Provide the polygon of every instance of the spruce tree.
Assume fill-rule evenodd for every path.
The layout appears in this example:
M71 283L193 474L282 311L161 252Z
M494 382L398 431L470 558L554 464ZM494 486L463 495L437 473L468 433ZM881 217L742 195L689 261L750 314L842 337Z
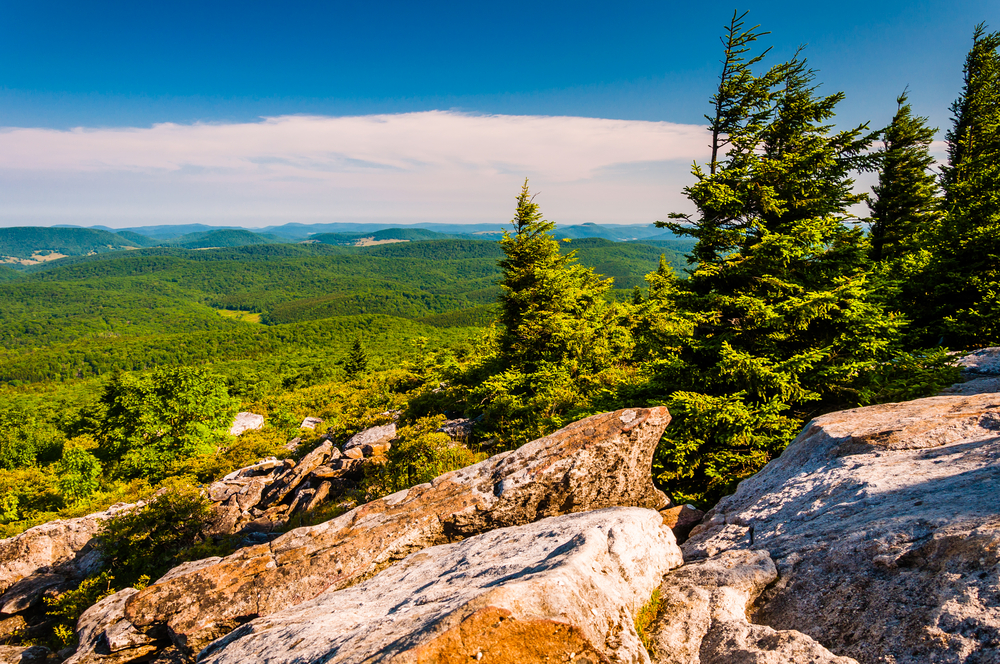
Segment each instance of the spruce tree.
M887 261L897 268L900 262L925 248L937 232L941 217L941 204L936 177L930 169L935 160L928 152L937 130L927 126L927 118L914 116L905 91L897 99L897 110L890 125L882 131L883 147L880 153L879 183L873 187L874 199L869 202L872 221L870 238L871 244L870 257L875 262Z
M677 215L665 227L698 240L690 260L699 264L675 295L682 315L694 330L675 353L686 369L668 361L669 379L657 375L654 381L662 389L673 387L667 401L675 418L658 458L659 476L678 499L713 499L732 487L734 482L758 470L788 443L807 417L826 409L861 402L880 364L890 358L901 321L887 315L870 297L865 275L866 245L849 209L862 198L853 192L852 172L872 165L868 150L875 137L863 126L836 132L829 123L843 94L818 95L813 73L798 55L793 60L720 89L743 114L728 118L728 150L713 173L694 166L695 183L684 190L699 211L696 217Z
M356 337L345 362L345 372L349 378L354 378L360 375L367 370L369 360L367 352L362 344L360 336Z
M953 125L947 135L949 161L941 176L945 195L946 214L936 248L937 259L933 271L936 287L933 293L941 342L952 347L976 347L1000 343L1000 193L1000 43L1000 32L987 33L984 24L975 28L972 48L965 61L963 91L952 107Z
M504 231L500 244L506 256L499 262L502 272L500 301L503 330L500 340L501 354L509 364L532 372L540 362L558 363L567 360L579 363L590 363L597 340L601 337L600 320L609 308L603 297L611 286L612 280L601 278L590 269L577 264L575 252L561 253L559 243L551 234L556 225L544 219L529 190L526 180L518 197L515 216L512 222L515 233Z

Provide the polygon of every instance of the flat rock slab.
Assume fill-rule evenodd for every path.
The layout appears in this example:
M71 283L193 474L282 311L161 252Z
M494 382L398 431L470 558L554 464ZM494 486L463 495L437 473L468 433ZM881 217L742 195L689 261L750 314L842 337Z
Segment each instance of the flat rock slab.
M424 549L359 585L322 594L295 607L253 621L206 648L198 657L205 664L321 662L343 664L382 661L401 663L520 663L572 661L578 663L650 661L634 629L634 613L647 602L665 572L683 562L671 533L655 511L635 508L611 508L547 519L528 525L499 529L452 544Z
M250 430L258 430L263 428L265 421L263 415L247 412L239 412L235 417L229 433L234 436L238 436Z
M0 594L4 593L18 582L31 576L55 573L74 578L80 578L99 566L101 561L98 553L92 548L92 541L106 519L125 510L133 508L132 504L118 504L105 511L78 518L51 521L29 529L14 537L0 540ZM11 598L0 597L0 604L4 604Z
M614 506L664 508L670 501L652 485L650 473L652 453L670 417L665 407L646 409L629 409L592 416L547 436L469 467L440 476L433 481L366 504L323 524L294 530L266 544L248 547L225 558L208 559L178 567L128 601L126 618L144 630L166 622L178 645L194 650L245 622L307 601L326 591L352 585L418 550L503 527L527 524L547 517Z
M831 413L812 421L778 459L741 485L735 494L720 501L682 547L688 560L713 558L727 551L767 551L777 565L779 580L763 592L752 615L755 621L777 629L802 631L834 653L868 664L887 662L896 664L1000 662L1000 393L983 395L938 397Z

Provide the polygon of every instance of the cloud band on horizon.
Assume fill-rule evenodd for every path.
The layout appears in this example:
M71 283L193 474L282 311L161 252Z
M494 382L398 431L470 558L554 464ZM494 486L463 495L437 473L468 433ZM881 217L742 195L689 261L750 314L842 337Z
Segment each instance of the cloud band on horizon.
M689 178L690 163L706 155L708 135L705 126L576 117L474 115L448 111L344 117L283 115L252 123L182 125L167 123L146 128L0 129L0 225L67 223L121 225L202 221L253 226L292 221L502 222L510 217L520 182L528 176L547 217L561 223L645 223L688 206L680 191Z

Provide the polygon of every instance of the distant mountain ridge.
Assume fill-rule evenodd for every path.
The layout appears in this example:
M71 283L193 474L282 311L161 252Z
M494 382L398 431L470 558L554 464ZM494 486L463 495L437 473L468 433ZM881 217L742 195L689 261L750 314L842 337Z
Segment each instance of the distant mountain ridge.
M139 244L115 233L97 229L42 227L16 227L12 228L0 228L0 262L21 265L32 265L67 256L76 256L139 248Z
M346 224L293 224L257 229L206 226L200 224L170 227L162 226L140 227L115 231L67 226L0 228L0 263L22 270L61 259L76 258L115 251L162 248L193 249L232 249L262 245L293 245L297 243L321 244L349 248L372 248L396 244L449 240L480 241L492 244L502 236L503 225L470 224L466 225L431 224L404 227L373 224ZM580 241L599 240L622 244L631 243L646 244L681 253L689 251L694 242L650 226L587 224L557 227L553 234L560 240ZM308 229L326 230L337 227L341 232L312 232Z

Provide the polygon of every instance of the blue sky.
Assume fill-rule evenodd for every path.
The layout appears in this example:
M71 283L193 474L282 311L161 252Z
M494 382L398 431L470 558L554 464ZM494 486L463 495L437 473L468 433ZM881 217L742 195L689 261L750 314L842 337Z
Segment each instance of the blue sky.
M247 127L266 117L301 115L330 118L450 111L456 119L471 115L560 116L640 121L647 125L621 125L633 136L644 126L662 138L663 124L700 125L718 72L718 36L734 5L720 2L537 3L408 2L61 2L6 0L0 25L0 127L58 130L18 134L18 150L52 156L45 164L0 163L0 224L82 222L128 225L137 218L159 223L199 221L265 225L287 210L289 221L383 219L411 223L429 218L480 221L509 206L509 196L497 197L525 174L552 191L560 191L559 162L541 168L480 152L493 140L472 140L466 155L459 145L449 161L503 162L465 205L448 209L444 191L429 200L407 199L402 190L373 188L367 198L346 201L351 184L326 197L312 191L312 206L290 206L288 191L267 204L242 200L259 194L260 182L252 179L213 198L208 185L198 192L198 171L222 166L185 157L143 166L105 152L122 134L94 134L86 173L69 129L139 131L167 122L192 130L170 145L200 154L206 138L199 125ZM915 109L944 130L961 83L961 67L974 25L982 20L1000 29L1000 4L992 2L778 2L749 4L750 21L773 33L762 40L778 62L803 44L825 92L845 91L837 122L883 124L892 116L895 96L908 84ZM585 213L594 206L553 204L570 221L637 222L683 205L678 193L693 155L682 149L661 155L613 153L610 133L607 152L579 177L575 197L615 179L606 195L648 196L648 204L619 219ZM274 149L260 154L240 153L244 163L315 162L320 156ZM420 161L418 140L407 153L382 157L364 148L371 162L403 169L393 158ZM339 150L339 138L329 138L323 164L356 162L361 157ZM437 115L416 115L449 134ZM55 157L72 151L75 167ZM408 200L422 211L406 215ZM427 130L413 129L433 145ZM115 162L103 170L92 165Z

